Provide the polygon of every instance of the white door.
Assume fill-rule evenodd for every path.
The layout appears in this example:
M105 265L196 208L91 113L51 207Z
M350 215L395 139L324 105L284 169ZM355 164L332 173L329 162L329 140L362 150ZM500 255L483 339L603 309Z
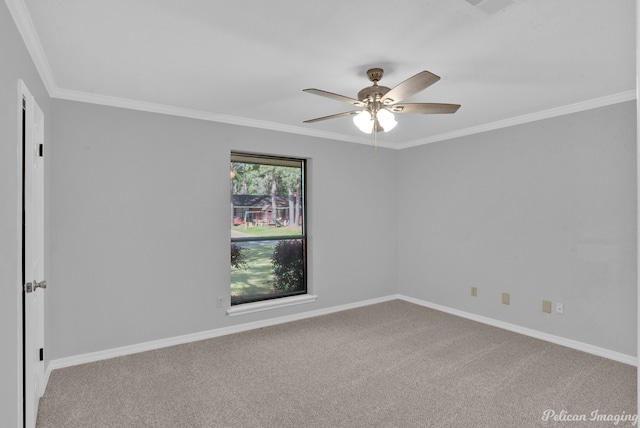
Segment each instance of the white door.
M22 81L20 83L21 91L22 117L24 134L22 140L24 169L23 170L23 244L24 275L23 298L24 324L23 328L24 346L24 427L29 428L35 427L39 400L44 392L44 289L46 285L44 276L44 115Z

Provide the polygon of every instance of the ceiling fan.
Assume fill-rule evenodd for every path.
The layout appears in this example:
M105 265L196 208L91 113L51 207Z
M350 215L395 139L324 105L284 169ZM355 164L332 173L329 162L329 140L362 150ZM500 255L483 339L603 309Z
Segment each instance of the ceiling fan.
M373 85L365 88L358 92L357 99L313 88L305 89L303 91L354 105L363 109L345 112L304 121L304 123L312 123L324 120L354 115L353 121L360 130L366 133L383 131L388 132L396 126L397 122L394 117L393 113L405 114L409 113L426 114L446 114L455 113L459 108L460 104L422 103L402 103L403 100L425 89L438 81L440 77L428 71L423 71L409 78L391 89L387 87L378 85L384 73L382 68L372 68L367 71L367 75Z

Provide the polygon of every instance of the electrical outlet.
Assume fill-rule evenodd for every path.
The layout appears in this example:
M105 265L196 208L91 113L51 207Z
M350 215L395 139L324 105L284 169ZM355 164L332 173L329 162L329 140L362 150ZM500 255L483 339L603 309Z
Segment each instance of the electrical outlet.
M219 308L223 308L224 302L224 298L220 296L217 299L217 307Z
M564 313L564 307L563 303L556 303L556 313L563 315Z
M471 287L471 296L476 297L477 297L477 288L475 287Z
M503 292L502 295L502 303L506 305L510 305L510 294L508 293Z

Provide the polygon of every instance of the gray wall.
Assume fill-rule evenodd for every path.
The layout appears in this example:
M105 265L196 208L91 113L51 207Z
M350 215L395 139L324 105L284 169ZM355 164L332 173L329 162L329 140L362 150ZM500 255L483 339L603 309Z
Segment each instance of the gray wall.
M48 96L12 19L5 2L0 2L0 202L0 386L0 425L10 427L17 426L21 413L17 389L21 384L18 356L19 348L19 304L21 296L19 260L18 249L21 241L18 232L18 140L19 136L18 119L18 79L22 79L26 84L45 114L45 135L49 134L48 129L50 114ZM49 168L49 160L45 159L45 167Z
M389 295L396 291L396 251L395 204L397 151L381 149L374 155L373 147L255 129L74 102L55 100L53 104L53 150L51 223L52 263L47 305L47 346L50 358L55 359L327 307ZM316 303L232 318L216 307L216 296L229 296L229 153L233 150L296 156L310 159L308 181L308 223L312 293L319 295Z
M399 184L398 203L406 220L399 223L398 277L400 293L452 308L530 328L631 355L636 355L637 274L636 225L636 116L634 101L400 151L398 160ZM564 316L542 313L542 299L565 303ZM501 305L501 292L510 292L511 306ZM478 287L478 298L470 297L470 287Z

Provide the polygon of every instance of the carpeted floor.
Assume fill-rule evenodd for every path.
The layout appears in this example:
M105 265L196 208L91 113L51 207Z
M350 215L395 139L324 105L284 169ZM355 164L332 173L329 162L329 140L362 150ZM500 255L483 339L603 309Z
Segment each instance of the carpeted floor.
M496 427L577 426L610 427L634 426L628 418L636 413L636 368L634 367L398 300L328 315L187 344L53 371L40 406L37 428L146 427L263 427Z

